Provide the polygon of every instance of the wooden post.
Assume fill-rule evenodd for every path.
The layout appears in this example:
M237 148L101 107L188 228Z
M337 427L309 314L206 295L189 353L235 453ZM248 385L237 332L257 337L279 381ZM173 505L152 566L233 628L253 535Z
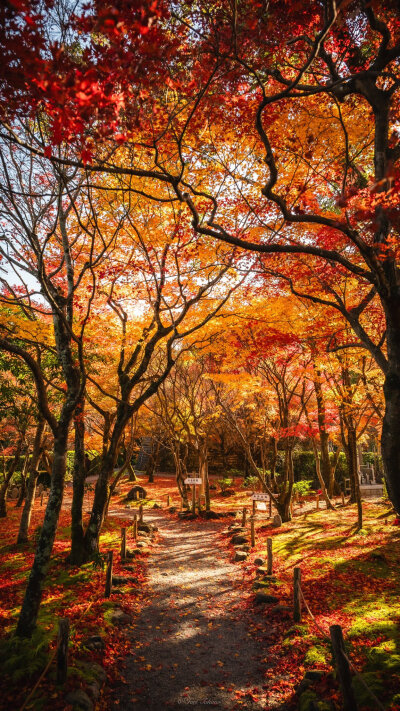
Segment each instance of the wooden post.
M143 523L143 504L140 504L139 507L139 522L142 523Z
M124 560L126 559L126 529L125 527L121 529L121 547L120 551L121 559Z
M319 510L319 494L317 494L316 497L316 510Z
M251 520L251 546L254 547L255 545L255 523L253 517Z
M68 658L69 625L69 619L63 618L58 620L58 638L57 661L57 675L56 673L57 684L65 684L67 680Z
M272 545L272 538L268 536L267 541L267 575L272 575L273 570L273 566Z
M257 501L253 500L252 505L252 515L254 516L256 513L256 502Z
M344 643L341 625L332 625L330 628L330 634L336 668L338 673L339 681L343 699L343 711L357 711L357 705L352 686L352 678L348 661L344 653Z
M112 579L113 557L113 550L108 551L107 560L106 577L105 590L105 597L110 597L112 588Z
M247 508L243 508L242 517L242 527L245 527L246 525L247 512Z
M134 514L133 531L133 536L136 542L138 535L138 525L137 514Z
M196 509L195 490L195 484L193 484L192 487L192 514L195 515Z
M170 505L170 496L171 495L167 494L167 506L169 509Z
M44 495L42 490L40 504L42 507L43 503L43 497Z
M294 595L293 599L294 605L293 618L295 622L301 622L301 598L300 594L301 578L301 567L295 567L293 571L293 577Z
M270 495L269 500L269 516L271 519L272 515L272 499Z

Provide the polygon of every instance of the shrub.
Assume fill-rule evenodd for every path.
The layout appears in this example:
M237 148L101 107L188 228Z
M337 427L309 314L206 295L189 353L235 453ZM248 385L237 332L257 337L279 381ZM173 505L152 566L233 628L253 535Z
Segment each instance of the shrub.
M310 492L313 482L312 480L301 480L303 481L296 482L294 483L293 488L293 493L297 493L302 496L306 495Z
M232 486L233 482L233 479L225 477L223 479L219 479L218 482L222 492L227 491L225 490Z
M244 479L242 486L246 489L254 489L258 483L259 481L258 477L254 476L248 476L248 477Z

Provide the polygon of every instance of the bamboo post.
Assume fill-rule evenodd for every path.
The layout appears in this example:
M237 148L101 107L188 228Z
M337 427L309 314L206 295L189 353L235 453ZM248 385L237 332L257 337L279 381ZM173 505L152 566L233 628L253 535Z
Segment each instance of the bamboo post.
M242 527L245 527L246 525L247 512L247 508L243 508L242 515Z
M267 541L267 575L272 575L273 567L272 545L272 538L268 536Z
M138 535L138 525L137 514L134 514L133 531L133 536L136 542Z
M126 529L125 527L121 529L121 544L120 555L122 560L126 560Z
M143 523L143 504L140 504L139 509L139 522L142 523Z
M58 632L57 665L57 671L56 675L57 683L61 685L65 684L67 680L68 658L69 625L69 618L63 618L58 620Z
M255 545L255 522L253 518L251 520L251 546L254 547Z
M295 622L301 622L301 598L300 594L301 580L301 567L295 567L293 571L293 602L294 606L293 613L293 618Z
M105 596L106 598L110 597L112 588L112 578L113 558L113 550L108 551L107 560L106 579L105 588Z
M330 628L330 634L336 668L338 673L339 681L343 699L343 711L357 711L357 705L352 686L352 678L348 661L345 655L344 643L341 625L332 625Z
M196 512L196 508L195 489L195 484L193 484L192 487L192 513L194 516Z

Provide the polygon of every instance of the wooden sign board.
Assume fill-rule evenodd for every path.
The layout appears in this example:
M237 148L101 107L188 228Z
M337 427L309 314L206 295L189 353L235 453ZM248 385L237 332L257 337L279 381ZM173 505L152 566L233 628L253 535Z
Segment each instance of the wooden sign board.
M256 510L265 511L267 510L267 506L265 502L260 502L260 501L256 503L256 507L258 509Z
M186 485L201 485L202 481L202 479L197 477L189 477L184 480L184 481Z
M265 493L253 493L252 496L252 500L255 501L269 501L269 494Z

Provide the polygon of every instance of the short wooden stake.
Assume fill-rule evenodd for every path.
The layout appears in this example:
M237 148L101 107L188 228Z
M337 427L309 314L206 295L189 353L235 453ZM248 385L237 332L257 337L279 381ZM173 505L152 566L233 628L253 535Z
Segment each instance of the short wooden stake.
M270 495L269 502L269 516L271 519L272 515L272 498Z
M273 566L272 545L272 538L268 536L267 541L267 575L272 575L273 570Z
M113 558L113 550L108 551L107 560L106 577L105 588L105 596L106 598L110 597L112 588L112 578Z
M300 594L301 580L301 567L295 567L293 571L293 584L294 588L293 597L294 607L293 614L293 618L295 622L301 622L301 598Z
M57 684L64 685L67 680L68 658L69 625L69 619L63 618L58 620L58 637L57 660L57 675L56 673Z
M196 511L196 505L195 490L195 486L193 483L192 488L192 514L195 515Z
M251 519L251 546L254 547L255 545L255 524L254 519Z
M252 505L252 515L254 516L256 513L256 502L257 501L253 500Z
M140 504L139 507L139 522L142 523L143 523L143 504Z
M138 525L137 514L134 514L133 531L133 536L136 542L138 535Z
M121 531L121 547L120 551L121 559L124 560L126 559L126 528L122 528Z
M170 505L170 496L168 493L167 498L167 506L169 509Z
M335 665L338 673L339 681L343 699L343 711L357 711L358 706L355 698L352 686L352 677L348 661L345 655L344 643L341 625L332 625L330 628L330 634L333 651Z
M42 507L43 503L43 497L44 495L42 491L41 496L40 504Z
M316 510L319 510L319 494L317 494L316 497Z
M341 494L341 498L342 506L346 505L345 504L345 495L343 490L342 488Z
M242 515L242 527L245 527L246 525L247 512L247 508L243 508Z

